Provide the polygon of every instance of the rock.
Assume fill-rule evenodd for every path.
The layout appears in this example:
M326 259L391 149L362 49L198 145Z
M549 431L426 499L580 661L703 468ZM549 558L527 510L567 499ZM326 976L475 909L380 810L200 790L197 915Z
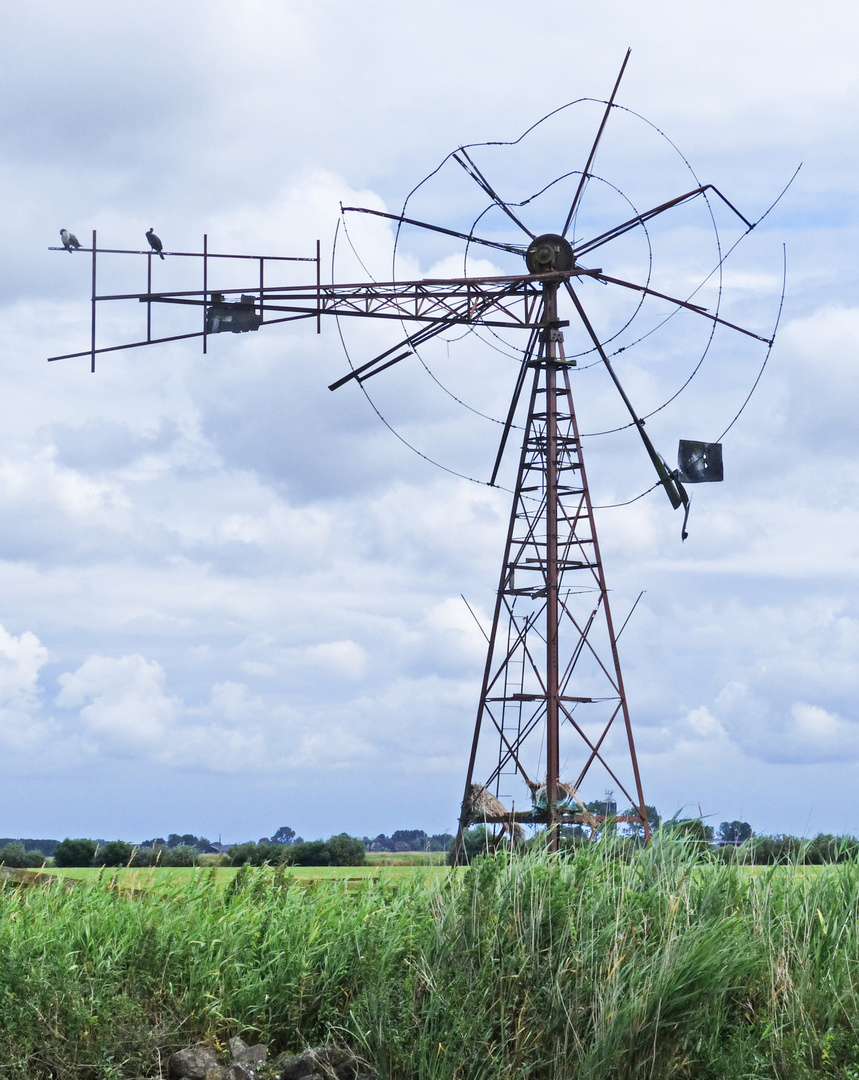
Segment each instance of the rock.
M224 1080L258 1080L258 1075L255 1069L248 1063L234 1061L226 1068Z
M364 1070L361 1062L347 1051L332 1047L310 1048L288 1061L282 1071L279 1080L358 1080L362 1078L373 1080L372 1076Z
M228 1040L228 1044L231 1061L242 1061L242 1055L248 1048L247 1044L238 1036L234 1036Z
M267 1057L267 1048L265 1044L256 1044L249 1047L239 1036L229 1039L230 1054L232 1062L252 1065L264 1063Z
M168 1073L170 1077L179 1078L187 1078L187 1080L219 1080L222 1071L214 1054L210 1049L203 1047L197 1047L180 1050L171 1055L168 1061Z

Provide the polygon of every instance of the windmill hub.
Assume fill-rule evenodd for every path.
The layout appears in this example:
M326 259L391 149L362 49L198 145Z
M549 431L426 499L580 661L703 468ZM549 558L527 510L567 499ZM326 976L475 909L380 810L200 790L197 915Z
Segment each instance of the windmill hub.
M544 234L535 238L528 247L525 256L527 268L531 274L540 274L554 272L569 272L575 267L575 260L571 245L564 237L556 234Z

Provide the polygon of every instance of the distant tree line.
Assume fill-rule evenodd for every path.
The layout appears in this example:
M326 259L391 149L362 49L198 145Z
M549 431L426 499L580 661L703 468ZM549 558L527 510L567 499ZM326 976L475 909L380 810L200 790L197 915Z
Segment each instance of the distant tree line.
M196 865L199 853L195 847L185 844L169 847L155 843L140 846L119 840L100 842L87 838L67 839L57 844L54 855L55 865L59 867L106 867L191 866Z
M445 833L429 835L423 830L397 830L389 836L381 833L374 838L363 837L362 841L369 852L378 852L401 853L414 851L421 852L445 852L454 837L449 833Z
M46 861L47 856L39 849L29 849L25 847L25 842L14 840L6 840L0 851L0 864L13 868L37 868L42 866Z
M225 863L232 866L251 865L342 866L357 866L364 862L366 849L363 842L342 832L325 840L308 841L299 840L288 843L274 843L270 842L249 843L232 846L225 856Z
M847 835L820 834L809 840L789 835L756 836L740 846L723 846L715 850L716 856L724 861L744 861L759 865L774 865L798 862L810 865L847 862L859 859L859 838Z
M200 853L206 851L208 844L202 848L183 843L170 846L163 840L148 841L141 845L119 840L107 841L88 838L67 838L61 841L53 840L36 849L27 847L27 841L7 840L0 850L0 864L16 868L41 867L49 857L59 867L183 866L194 866ZM209 851L214 852L215 848L209 847Z
M142 841L137 847L142 848L151 848L175 850L180 847L193 848L197 853L206 854L217 853L218 849L205 837L199 837L193 834L180 834L170 833L166 840L160 837Z
M137 845L121 840L107 841L84 838L69 838L53 842L53 862L58 867L103 867L194 866L210 844L203 838L170 834L166 842L159 838ZM365 847L361 841L344 833L322 840L305 842L286 826L274 833L284 839L277 841L267 838L257 843L250 842L231 846L223 855L224 865L253 865L346 866L359 865L364 861ZM28 851L22 841L8 841L0 851L0 864L17 868L42 866L46 856L40 851ZM190 839L196 840L196 845L184 842Z
M55 839L46 839L16 838L8 837L6 838L0 838L0 850L5 849L8 845L15 844L20 844L26 851L42 857L42 862L46 858L52 857L56 846L59 841Z
M299 844L304 842L302 837L296 835L295 830L288 826L280 826L272 835L270 838L264 837L257 841L257 845L274 844L278 845Z
M767 865L795 862L818 864L859 859L859 838L820 833L811 840L788 835L755 835L748 821L722 821L717 829L698 818L673 818L663 822L654 807L645 807L654 840L672 836L698 848L703 858ZM122 840L0 838L0 865L16 868L38 868L51 858L58 867L193 866L202 854L219 853L219 847L196 835L170 833L166 839L157 837L136 845ZM366 852L448 852L448 862L454 857L454 837L449 833L429 835L424 830L395 830L391 835L357 838L342 832L325 840L304 841L290 826L280 826L269 838L220 848L225 865L353 866L362 864ZM601 817L609 815L594 835L583 826L565 826L561 828L562 846L571 853L582 844L597 842L607 834L619 839L632 850L643 842L643 828L639 823L611 821L611 815L617 816L617 805L607 799L586 804L590 812ZM480 825L464 833L464 856L467 860L492 848L492 834ZM634 816L631 807L618 816Z

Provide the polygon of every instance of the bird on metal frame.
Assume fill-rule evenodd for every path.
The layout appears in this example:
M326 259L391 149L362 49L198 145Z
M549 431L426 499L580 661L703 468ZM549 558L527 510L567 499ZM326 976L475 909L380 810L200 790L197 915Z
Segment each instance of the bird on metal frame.
M162 242L158 236L154 234L153 228L151 227L145 234L152 250L156 252L163 261L164 255L162 251Z
M79 249L81 245L76 236L65 228L61 228L60 233L64 247L70 252L74 250Z

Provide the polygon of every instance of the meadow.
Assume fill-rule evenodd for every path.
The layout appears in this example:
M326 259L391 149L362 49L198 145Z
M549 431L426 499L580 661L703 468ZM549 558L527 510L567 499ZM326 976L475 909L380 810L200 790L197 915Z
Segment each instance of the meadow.
M48 868L44 872L65 880L85 882L113 882L121 889L148 889L169 884L190 886L203 880L211 887L226 888L242 869L213 863L208 866L189 867L69 868ZM360 866L332 867L307 867L287 866L277 871L284 883L302 883L345 882L352 885L365 881L411 881L422 878L434 879L446 876L449 872L446 866L437 861L433 863L416 860L391 859L386 861L368 862ZM270 874L274 871L264 870Z
M698 852L680 842L658 844L622 860L608 843L582 849L566 863L543 854L479 859L469 869L370 867L368 876L314 873L312 878L268 869L154 871L146 882L107 872L71 888L7 887L0 894L0 1077L127 1078L157 1075L160 1064L173 1049L203 1041L219 1046L233 1034L268 1043L271 1053L334 1041L357 1050L380 1080L624 1080L642 1077L749 1080L763 1078L859 1077L859 864L756 869L701 861Z

